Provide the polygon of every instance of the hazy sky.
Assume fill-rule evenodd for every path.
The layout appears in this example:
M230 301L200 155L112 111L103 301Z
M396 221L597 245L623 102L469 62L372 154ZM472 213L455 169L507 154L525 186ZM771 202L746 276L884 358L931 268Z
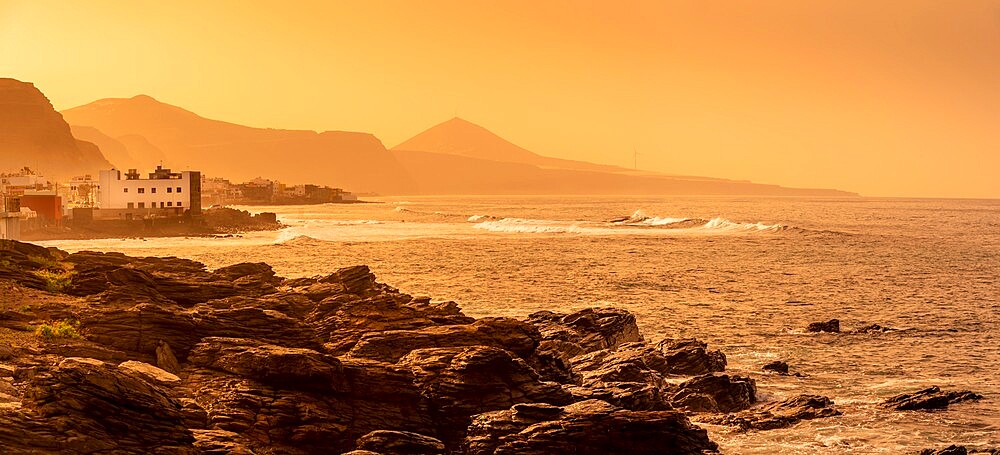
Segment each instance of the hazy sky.
M640 168L805 187L834 187L871 195L969 197L1000 197L1000 0L620 1L266 1L0 1L0 75L36 83L59 110L107 97L128 97L142 93L209 117L253 126L373 132L390 147L428 127L459 114L533 151L552 156L631 166L633 145L640 151Z

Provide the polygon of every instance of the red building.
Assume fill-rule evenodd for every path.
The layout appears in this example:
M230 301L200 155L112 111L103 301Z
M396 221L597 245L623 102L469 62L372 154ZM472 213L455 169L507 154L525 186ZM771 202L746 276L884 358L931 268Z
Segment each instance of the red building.
M29 208L33 211L37 213L38 218L44 223L52 223L59 224L62 220L61 197L56 195L34 194L25 194L20 197L20 206Z

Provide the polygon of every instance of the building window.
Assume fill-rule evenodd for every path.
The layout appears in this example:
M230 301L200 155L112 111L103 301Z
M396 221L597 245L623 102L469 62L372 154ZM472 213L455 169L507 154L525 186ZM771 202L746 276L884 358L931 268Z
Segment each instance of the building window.
M165 202L162 202L161 200L160 204L160 208L164 208L165 206Z
M151 193L155 194L156 192L157 194L157 189L156 187L152 187L151 189Z
M144 194L145 192L145 188L140 188L142 187L138 188L137 192L140 194Z
M167 202L167 207L171 207L173 206L173 202L171 201L169 202Z
M177 187L176 190L177 193L181 193L182 192L182 188L181 187Z
M128 202L127 204L127 208L129 209L133 209L134 207L134 203L132 202Z
M177 206L180 207L182 206L182 202L177 202Z
M143 202L139 202L138 204L138 208L141 209L145 208L145 203Z
M172 187L168 187L166 188L167 192L168 193L172 193L173 188Z
M126 188L128 187L124 188L124 193L128 193L128 188Z

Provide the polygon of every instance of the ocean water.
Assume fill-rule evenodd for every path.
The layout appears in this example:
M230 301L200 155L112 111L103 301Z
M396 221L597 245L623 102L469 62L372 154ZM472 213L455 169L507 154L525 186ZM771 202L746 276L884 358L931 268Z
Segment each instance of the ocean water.
M704 197L516 197L387 198L372 204L244 208L254 211L274 211L290 227L278 232L252 233L236 238L141 239L43 242L70 251L86 249L144 255L189 257L216 267L244 261L265 261L286 277L312 276L359 263L369 264L382 281L409 293L458 302L470 316L522 316L545 309L567 312L590 306L617 306L634 312L647 339L694 336L727 353L730 371L756 378L761 400L771 400L802 393L829 395L844 415L804 422L790 428L741 434L719 426L706 426L725 454L906 453L951 444L1000 447L1000 200L819 199ZM877 403L892 395L932 386L975 390L986 398L935 412L895 412L879 409ZM873 323L901 330L878 334L809 334L803 330L808 323L838 318L845 331ZM806 377L784 377L759 374L761 365L780 358Z

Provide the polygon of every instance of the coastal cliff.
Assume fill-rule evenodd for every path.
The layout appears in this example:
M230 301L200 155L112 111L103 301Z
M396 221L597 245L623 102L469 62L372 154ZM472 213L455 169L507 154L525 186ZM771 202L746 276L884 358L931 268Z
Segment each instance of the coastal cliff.
M323 277L283 279L264 263L242 263L210 271L199 262L175 258L133 258L118 253L66 252L13 241L0 241L0 444L10 453L174 453L535 454L557 453L690 454L712 453L718 448L696 421L758 429L780 428L807 419L837 415L830 399L805 395L760 407L754 379L726 373L726 355L695 339L644 340L633 315L621 309L589 309L570 314L543 311L523 319L466 317L455 303L411 296L379 282L366 266L349 267Z
M32 84L8 78L0 78L0 172L19 170L26 166L45 175L60 178L67 178L88 173L95 175L98 170L112 167L95 144L75 139L68 124L54 108L44 94Z

